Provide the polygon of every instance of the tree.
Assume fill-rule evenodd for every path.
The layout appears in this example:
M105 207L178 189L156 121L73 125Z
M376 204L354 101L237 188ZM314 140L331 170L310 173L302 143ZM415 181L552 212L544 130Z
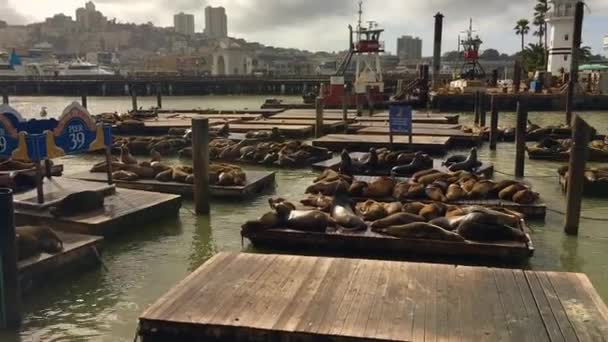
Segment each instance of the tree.
M446 61L457 61L461 59L461 54L457 51L448 51L443 54L442 59Z
M495 49L487 49L483 51L483 52L480 56L481 59L490 60L496 60L500 59L500 53Z
M543 69L545 61L544 60L544 47L540 44L534 44L530 43L520 54L524 70L529 71L533 71Z
M516 35L520 35L521 37L521 50L523 51L525 47L525 38L524 38L529 32L530 28L529 24L529 20L525 19L521 19L519 20L518 20L515 27L514 28Z
M591 49L591 47L587 46L583 46L579 48L577 56L579 65L581 64L588 63L592 60L593 60L593 55Z
M544 56L545 62L547 62L548 53L547 38L548 35L546 18L550 8L548 4L548 0L537 0L537 3L534 8L534 19L533 23L537 28L533 35L538 36L539 40L539 45L543 45L543 37L544 39L544 49L545 47Z

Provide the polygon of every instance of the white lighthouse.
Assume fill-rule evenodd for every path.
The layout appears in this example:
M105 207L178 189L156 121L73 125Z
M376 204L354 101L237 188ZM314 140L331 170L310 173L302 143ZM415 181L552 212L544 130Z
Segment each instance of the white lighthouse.
M549 0L551 9L547 16L546 20L549 25L549 35L550 41L549 46L548 71L554 75L558 75L562 73L569 73L572 53L572 39L573 39L575 7L578 0Z

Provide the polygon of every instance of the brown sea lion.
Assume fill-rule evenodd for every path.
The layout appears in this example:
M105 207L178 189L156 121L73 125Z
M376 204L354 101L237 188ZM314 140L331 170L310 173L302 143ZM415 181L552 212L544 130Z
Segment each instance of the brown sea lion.
M133 164L129 165L125 165L123 169L125 171L127 171L136 174L139 178L146 179L153 179L156 174L155 170L151 167L147 167L139 165Z
M411 185L411 183L405 182L399 182L394 186L392 195L395 199L400 201L406 199L406 195Z
M449 241L464 242L464 238L457 234L444 229L438 226L422 222L417 222L396 226L392 226L378 230L380 233L400 238L424 239Z
M449 171L454 172L462 170L469 171L473 171L480 167L482 164L478 159L477 148L472 148L468 157L465 161L453 164L449 167Z
M150 165L155 175L155 176L164 171L171 169L171 167L163 164L160 162L152 162Z
M538 200L539 198L539 194L528 189L523 190L519 191L513 195L512 200L514 202L519 204L526 205L532 204Z
M385 209L387 213L387 216L397 213L401 212L402 210L403 205L399 202L391 202L389 203L381 203L381 204Z
M124 164L129 165L137 165L138 163L136 159L131 155L127 146L123 144L120 148L120 156L119 160Z
M392 178L388 177L380 177L380 178L373 181L374 182L369 183L367 188L363 191L363 196L371 198L382 198L391 197L395 183L395 182Z
M103 173L107 172L107 164L104 160L103 162L97 163L90 169L90 172L95 173ZM124 169L126 165L115 160L116 161L112 161L111 166L112 164L112 171L117 171L122 170Z
M529 242L529 239L523 231L509 227L505 225L487 223L483 222L487 219L480 213L473 213L468 215L465 219L460 222L457 230L458 234L468 240L475 241L504 241L502 240L525 242Z
M477 181L475 178L470 178L466 180L460 182L460 184L462 188L466 193L470 193L473 189Z
M418 183L425 185L425 186L431 184L437 180L446 179L450 177L450 175L440 172L436 172L438 173L434 173L418 178Z
M425 205L421 210L420 209L419 215L423 217L428 221L432 220L438 217L442 217L446 215L447 208L444 204L438 203L433 203Z
M308 187L305 192L307 194L322 194L326 196L332 196L337 193L344 193L348 192L349 184L342 180L335 180L337 181L327 182L322 181L314 184Z
M473 199L483 199L487 198L496 184L493 182L489 180L481 180L474 185L472 189L468 194L469 197Z
M507 187L500 191L498 197L503 200L512 201L514 195L519 191L529 189L524 185L520 183L518 183Z
M151 161L149 162L160 162L162 158L162 156L157 150L153 149L150 151Z
M55 232L50 227L44 226L20 226L16 228L16 234L18 258L20 260L26 259L42 252L50 254L55 254L61 252L63 249L63 242Z
M407 203L403 206L402 211L405 212L413 214L418 215L422 209L426 206L426 204L419 202L413 202L411 203Z
M242 227L241 234L253 233L274 228L279 228L284 222L276 212L269 212L265 214L259 219L255 220L247 221Z
M364 202L357 203L356 207L357 211L361 214L364 220L369 221L373 221L384 218L389 215L385 208L382 204L372 200L368 200Z
M124 170L120 170L122 171L116 171L112 173L112 178L116 180L129 181L135 181L141 178L136 174L132 172Z
M331 212L331 216L337 225L350 231L356 231L363 230L367 229L367 224L358 216L355 213L352 209L352 203L346 197L338 196L334 205Z
M341 179L340 178L340 174L337 172L331 169L326 169L322 172L323 173L313 180L316 183L321 181L325 181L329 182L337 180Z
M302 231L321 232L326 232L327 227L336 225L334 221L329 215L318 210L302 211L296 210L292 210L289 215L286 222L286 227L290 229L298 230Z
M415 183L409 187L409 188L407 193L403 196L402 197L406 199L414 199L423 198L425 195L425 186L421 184Z
M56 217L61 217L72 216L104 208L104 193L101 191L83 191L81 192L73 193L67 196L49 208L49 212Z
M428 175L436 173L440 173L441 172L435 169L427 169L429 170L424 170L417 172L412 175L412 180L418 182L420 178Z
M514 180L502 180L495 185L492 190L492 193L498 194L503 190L508 187L517 184L519 184L519 182Z
M316 195L311 195L307 198L300 201L303 205L308 206L314 207L324 212L330 212L333 206L334 202L334 198L320 194Z
M465 197L466 193L459 184L450 184L446 195L446 199L451 202L457 201Z
M444 194L442 189L437 186L433 185L430 185L425 188L425 193L428 198L434 201L443 202L447 201L446 200L446 196Z
M412 223L415 222L424 222L427 220L421 216L415 214L404 212L396 213L382 219L377 220L373 222L370 226L373 231L384 228Z
M455 228L455 227L451 225L450 221L445 217L439 217L429 221L428 223L434 225L438 226L449 231L453 231Z
M173 168L170 168L158 173L154 178L156 180L160 182L171 182L173 179L173 172L174 172Z
M182 169L178 167L174 167L172 171L172 178L171 176L172 181L181 183L185 183L186 178L188 177L189 173L187 173Z
M34 168L34 164L32 163L24 162L11 159L9 159L5 161L0 163L0 171L15 171L26 170Z

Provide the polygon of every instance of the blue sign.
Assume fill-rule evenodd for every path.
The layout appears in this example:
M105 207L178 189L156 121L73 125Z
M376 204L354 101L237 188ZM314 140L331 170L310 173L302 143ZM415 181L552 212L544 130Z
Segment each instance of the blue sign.
M0 106L0 156L11 158L22 161L29 161L30 159L27 147L27 143L29 138L27 134L19 131L18 126L24 121L21 115L12 108L7 105Z
M412 110L411 106L401 105L391 105L389 108L389 121L390 129L391 133L410 134L412 129Z

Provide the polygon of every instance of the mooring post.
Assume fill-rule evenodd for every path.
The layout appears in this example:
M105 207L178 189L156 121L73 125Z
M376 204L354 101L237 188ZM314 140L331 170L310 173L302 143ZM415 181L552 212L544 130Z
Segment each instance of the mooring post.
M480 91L475 91L474 98L474 121L475 125L478 125L480 120Z
M574 96L575 90L578 80L578 51L580 50L584 9L584 3L580 1L576 3L575 12L574 28L573 32L571 60L569 77L566 102L566 125L570 126L572 123L572 112L574 104Z
M354 97L355 95L356 112L356 116L358 117L362 116L362 107L360 98L359 94L355 92Z
M105 158L107 166L106 169L107 177L107 181L109 185L113 185L114 184L113 177L112 154L112 146L106 146L105 149Z
M520 89L521 81L521 64L519 60L515 60L514 65L513 87L513 93L518 93Z
M498 113L496 99L495 95L491 95L491 103L490 107L491 113L490 136L490 150L496 150L497 145L498 123Z
M45 159L44 162L45 170L45 174L46 178L51 179L52 177L52 164L50 160L51 159Z
M316 114L315 134L315 138L321 138L323 135L323 100L321 97L317 97L315 102Z
M433 63L433 72L432 87L435 91L439 86L440 81L441 59L442 35L443 24L443 20L444 16L439 12L433 17L435 18L434 33Z
M0 319L1 329L16 329L20 327L22 318L21 313L21 301L18 269L17 266L17 252L14 213L13 194L11 189L5 188L0 188L0 257L1 261L0 276Z
M131 90L132 107L132 111L134 112L137 112L138 108L137 97L136 91L133 86Z
M480 111L480 125L481 127L485 127L486 125L486 95L484 92L480 92L480 101L479 105Z
M588 157L588 146L592 129L580 116L576 115L573 124L573 145L571 149L567 182L567 200L565 230L566 234L571 235L578 235L582 199L584 184L584 176L586 165L586 161Z
M209 122L208 118L192 118L192 141L193 157L194 179L194 189L195 211L197 215L207 215L210 213L209 168Z
M517 108L516 143L515 173L515 178L524 178L524 173L525 162L526 134L527 120L528 114L522 102L518 101L517 104Z
M85 94L84 93L81 97L81 103L84 108L87 108L88 105L87 100L87 95Z
M157 104L157 108L162 108L162 86L159 84L156 89Z
M2 93L2 103L6 105L9 105L9 97L7 88L3 88Z
M344 131L347 132L348 130L348 101L349 97L347 93L345 93L342 98L342 118L344 126Z

